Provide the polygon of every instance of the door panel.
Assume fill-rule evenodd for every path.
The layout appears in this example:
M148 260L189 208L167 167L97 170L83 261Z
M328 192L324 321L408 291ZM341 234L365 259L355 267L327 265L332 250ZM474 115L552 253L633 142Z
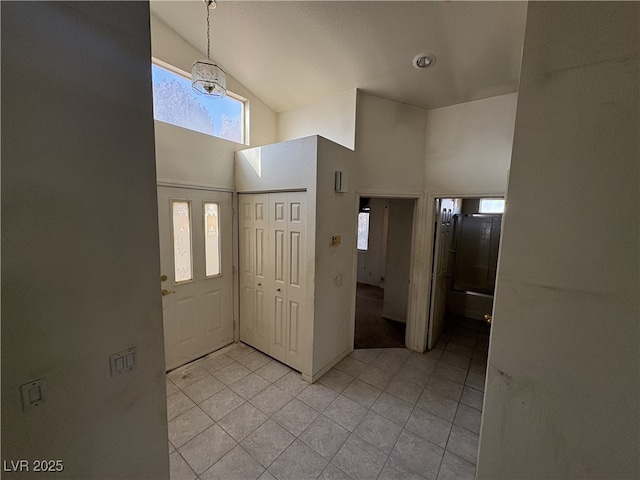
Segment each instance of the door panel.
M304 260L305 256L306 228L305 220L306 216L306 192L291 192L286 195L289 203L288 215L287 238L289 242L287 260L287 281L286 290L288 306L287 312L288 316L287 347L286 357L287 363L297 369L301 369L305 353L301 348L305 343L302 338L304 334L302 320L305 314L305 283L306 275L304 270L305 266Z
M268 348L269 334L269 326L270 322L269 313L270 306L268 293L270 280L267 275L268 270L269 252L268 217L268 205L262 195L253 195L254 227L254 236L255 240L253 257L255 262L254 277L253 281L256 300L253 327L253 345L257 348L262 350Z
M453 216L459 212L461 203L460 199L439 199L434 241L434 249L429 327L427 349L433 348L443 331L446 311L446 299L448 280L448 275L453 225Z
M253 195L239 195L238 199L240 215L240 256L239 260L240 282L240 339L246 343L253 344L253 332L255 328L254 305L253 297L254 293L254 251L253 223L254 219L253 200Z
M161 273L168 278L160 285L163 290L163 319L165 327L165 366L168 371L231 343L233 339L233 283L232 260L232 193L168 187L158 187ZM205 243L207 232L205 225L205 203L217 203L217 223L211 221L212 211L208 211L209 219L208 227L218 231L209 232L209 248L219 246L219 256L214 263L221 273L206 277ZM173 222L174 204L182 216L179 221ZM185 205L189 205L190 212L188 222L184 214ZM175 259L178 254L183 260L176 269ZM184 273L191 255L191 271ZM183 282L176 279L187 278Z

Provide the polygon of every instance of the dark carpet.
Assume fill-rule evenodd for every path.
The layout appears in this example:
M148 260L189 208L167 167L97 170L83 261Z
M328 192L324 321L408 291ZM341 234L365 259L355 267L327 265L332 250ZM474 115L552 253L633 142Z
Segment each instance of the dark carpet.
M400 322L389 320L382 317L382 312L383 296L384 290L378 287L357 283L356 308L356 314L354 348L358 349L363 348L396 348L405 346L405 324Z

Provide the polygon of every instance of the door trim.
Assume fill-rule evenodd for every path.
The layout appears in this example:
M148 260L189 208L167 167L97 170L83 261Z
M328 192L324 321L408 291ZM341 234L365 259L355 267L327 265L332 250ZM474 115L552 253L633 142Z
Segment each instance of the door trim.
M418 192L412 193L393 191L367 190L356 190L355 201L357 210L361 197L411 199L415 201L413 217L410 257L410 280L408 296L408 303L405 339L405 346L411 350L422 352L426 349L426 331L423 335L421 332L425 331L428 303L420 292L424 292L425 279L425 270L418 267L426 260L424 252L426 231L424 219L425 199L424 193ZM351 337L355 337L355 306L356 300L354 294L351 307L352 314ZM355 263L354 280L357 284L357 261ZM354 256L357 256L357 250L354 246ZM354 226L357 233L357 219ZM357 285L354 284L354 292Z
M426 212L424 212L426 234L424 249L425 256L424 261L425 282L423 292L431 292L432 284L432 276L434 257L434 248L436 200L443 198L458 198L463 199L483 197L506 198L506 192L476 193L445 193L431 192L426 195ZM427 345L427 337L431 321L430 313L431 307L431 295L425 295L426 299L426 307L424 311L424 316L420 319L419 332L416 333L421 337L417 340L421 341L422 349L417 351L425 352Z

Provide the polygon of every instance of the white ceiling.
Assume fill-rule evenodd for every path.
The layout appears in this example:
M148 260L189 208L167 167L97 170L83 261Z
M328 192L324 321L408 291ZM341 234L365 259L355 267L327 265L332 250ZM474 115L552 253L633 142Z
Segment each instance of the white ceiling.
M312 2L308 1L242 1L218 0L218 7L211 12L211 57L225 67L226 71L278 113L355 88L371 94L423 108L435 108L517 91L527 2L349 1ZM188 42L202 52L206 52L206 8L202 0L163 1L151 0L151 11ZM434 52L437 57L436 65L419 71L411 64L414 56L422 52Z

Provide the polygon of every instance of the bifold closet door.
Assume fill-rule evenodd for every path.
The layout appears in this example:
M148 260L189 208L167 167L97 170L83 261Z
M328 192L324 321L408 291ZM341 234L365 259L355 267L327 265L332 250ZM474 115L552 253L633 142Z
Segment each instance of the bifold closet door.
M265 227L268 222L268 198L264 195L240 194L239 198L240 224L240 260L239 264L240 274L240 340L266 352L268 348L268 308L265 296L266 277L265 277L268 235Z
M240 212L240 236L241 248L240 263L241 277L240 318L241 340L246 342L294 368L300 369L305 347L309 348L302 340L305 328L312 328L303 321L304 302L306 283L305 265L306 217L306 192L281 192L265 194L239 194Z

